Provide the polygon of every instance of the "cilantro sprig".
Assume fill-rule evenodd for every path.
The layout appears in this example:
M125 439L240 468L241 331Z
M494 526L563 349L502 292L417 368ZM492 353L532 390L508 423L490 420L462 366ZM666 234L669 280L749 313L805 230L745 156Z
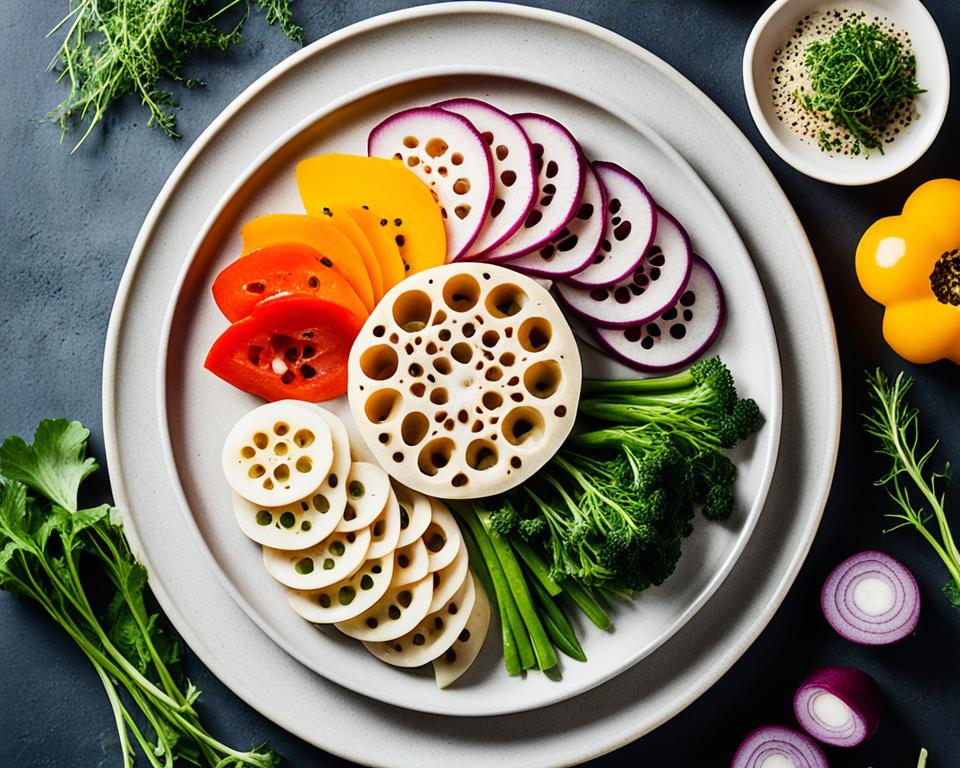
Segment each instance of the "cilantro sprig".
M281 763L280 757L265 745L241 752L219 742L204 729L194 706L201 692L183 675L180 642L162 628L159 614L150 610L146 601L147 573L128 547L119 512L108 504L78 509L78 493L81 482L98 468L95 460L85 456L89 431L78 422L59 419L42 421L31 444L13 435L0 444L0 588L34 600L69 635L94 666L110 704L120 742L123 768L133 765L136 745L150 767L166 768L185 763L203 766L273 768ZM105 578L114 592L105 606L96 605L87 586Z

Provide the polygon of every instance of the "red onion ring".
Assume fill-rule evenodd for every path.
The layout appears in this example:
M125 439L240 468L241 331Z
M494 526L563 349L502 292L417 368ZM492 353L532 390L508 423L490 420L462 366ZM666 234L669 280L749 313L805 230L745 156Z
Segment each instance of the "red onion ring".
M887 554L876 551L866 551L852 556L838 565L831 573L824 584L821 594L821 606L828 623L843 637L856 643L867 645L883 645L896 642L913 633L918 623L920 610L920 593L915 577L902 563Z
M737 750L731 763L731 768L763 768L771 758L781 758L773 764L780 766L788 765L794 768L828 768L827 759L818 745L806 735L792 729L780 726L764 726L753 731L746 737Z
M813 671L799 688L794 698L794 711L798 721L804 730L822 743L840 747L854 747L871 737L879 724L882 710L882 698L879 688L872 678L860 670L843 667L824 667Z

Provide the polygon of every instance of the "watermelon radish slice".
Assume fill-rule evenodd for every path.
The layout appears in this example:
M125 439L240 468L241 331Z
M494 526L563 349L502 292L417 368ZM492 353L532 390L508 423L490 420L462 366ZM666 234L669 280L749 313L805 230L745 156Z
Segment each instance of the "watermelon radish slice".
M608 201L603 236L594 257L594 262L568 281L574 285L584 288L595 288L614 284L628 277L639 265L651 244L656 233L657 219L654 201L637 178L617 164L597 161L593 163L593 168L606 192Z
M476 238L486 218L494 187L491 155L483 138L469 120L457 114L433 107L424 107L404 110L389 117L374 128L368 137L368 155L400 160L426 183L440 206L444 221L447 243L446 261L452 261L466 253Z
M489 212L476 239L462 258L479 258L511 237L523 223L536 201L537 181L534 165L532 145L520 125L504 112L485 102L470 98L459 98L434 105L463 116L477 128L490 150L494 175L494 190Z
M594 288L581 288L570 284L569 278L557 283L555 288L559 296L571 310L592 325L609 328L626 328L654 319L674 304L686 285L690 273L692 257L689 238L675 218L662 208L656 207L656 237L640 264L628 278L614 285Z
M596 175L589 165L584 165L584 185L580 203L575 215L566 226L546 244L531 253L513 260L504 265L533 276L540 276L554 279L571 275L584 269L592 262L594 254L599 247L604 227L606 204L605 192Z
M580 147L568 130L551 118L533 113L512 115L528 137L532 144L537 181L538 196L536 202L514 235L484 256L484 260L500 262L510 260L534 251L546 244L567 225L577 212L583 187L585 162Z
M685 366L699 357L712 345L720 331L724 315L724 299L721 286L713 270L705 260L695 254L688 284L676 303L654 320L624 329L595 328L594 332L601 345L614 356L628 365L643 371L664 371Z

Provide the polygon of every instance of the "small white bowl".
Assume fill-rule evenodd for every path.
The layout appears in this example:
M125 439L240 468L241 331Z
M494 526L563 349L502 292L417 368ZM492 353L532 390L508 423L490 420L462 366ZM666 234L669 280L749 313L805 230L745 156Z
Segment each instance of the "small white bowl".
M744 87L750 111L761 134L770 147L785 161L804 174L829 183L853 186L871 184L888 178L906 169L920 158L936 138L946 115L950 91L950 77L947 56L942 37L934 20L919 0L838 0L832 3L824 0L776 0L758 20L746 44L743 62ZM884 145L884 155L877 150L857 156L831 155L821 150L815 141L802 138L777 117L772 99L771 74L775 52L793 35L799 21L811 12L826 9L865 12L868 20L876 16L889 19L895 26L909 35L917 62L917 82L926 92L916 96L915 110L918 117L890 143Z

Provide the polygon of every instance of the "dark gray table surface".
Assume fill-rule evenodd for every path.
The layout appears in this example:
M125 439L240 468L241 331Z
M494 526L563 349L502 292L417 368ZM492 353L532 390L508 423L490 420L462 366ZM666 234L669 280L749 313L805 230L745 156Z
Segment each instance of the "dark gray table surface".
M880 309L861 292L854 275L853 254L859 236L876 217L895 213L914 186L932 177L960 175L952 145L960 131L960 104L956 98L937 142L919 163L892 180L864 189L837 188L808 179L781 162L763 143L749 116L741 82L741 53L752 25L767 4L764 0L648 0L644 2L575 2L540 3L610 27L667 60L715 100L757 146L792 200L816 251L835 317L844 377L844 414L840 454L831 497L813 550L782 608L756 643L708 693L659 730L594 764L598 765L725 766L741 738L757 724L792 724L791 699L796 686L810 669L820 664L850 664L873 674L884 691L886 710L879 733L857 750L828 750L831 766L910 768L922 744L931 750L931 768L960 766L960 614L938 594L946 572L913 532L882 535L882 513L891 506L871 482L883 470L859 424L865 401L862 370L880 364L892 371L904 366L917 378L914 399L943 440L939 456L960 461L959 368L945 363L919 368L905 365L881 342ZM57 129L41 120L64 92L44 70L56 45L43 37L67 9L66 0L39 2L5 3L0 13L0 69L3 75L0 125L3 190L0 235L0 329L7 351L0 373L0 433L30 434L40 418L62 415L81 420L92 429L91 452L102 458L100 383L105 332L117 284L138 229L160 187L195 137L247 85L294 50L293 44L254 18L241 45L219 57L192 56L189 69L207 79L207 87L181 94L180 141L171 141L147 126L142 110L133 101L121 105L75 156L57 144ZM117 766L119 755L110 712L95 675L84 659L35 607L2 592L0 606L0 766ZM924 609L917 636L891 648L865 649L842 640L827 627L819 610L818 591L826 572L843 557L866 548L881 548L908 563L920 580ZM193 658L188 658L189 673L204 691L200 707L208 727L229 744L250 745L267 740L294 766L331 766L347 764L294 738L248 708ZM295 10L310 41L355 21L414 3L367 0L360 2L299 2ZM928 0L953 60L954 81L960 74L960 4L955 0ZM104 470L91 483L104 499L110 491ZM960 493L953 493L953 518L960 531Z

